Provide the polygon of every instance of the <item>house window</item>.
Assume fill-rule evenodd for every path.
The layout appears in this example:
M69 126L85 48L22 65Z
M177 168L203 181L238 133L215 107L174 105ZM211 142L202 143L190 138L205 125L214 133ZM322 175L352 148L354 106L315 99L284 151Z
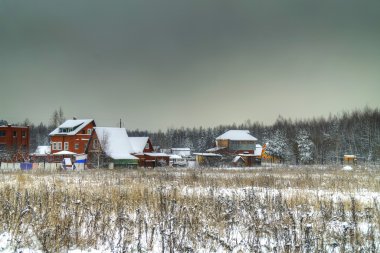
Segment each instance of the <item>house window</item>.
M76 150L80 149L79 148L79 143L75 143L74 148Z
M52 145L53 145L52 148L54 150L61 150L62 148L62 143L60 142L53 142Z
M6 131L0 131L0 137L2 137L6 136Z
M64 150L69 150L69 143L68 142L64 142Z
M97 149L98 147L98 140L96 139L94 139L93 146L94 149Z
M92 131L92 129L87 129L87 134L89 134L90 135Z
M26 132L24 131L22 131L22 138L25 138L26 136Z
M13 137L17 137L17 132L15 131L13 131Z
M146 143L144 150L145 149L149 149L150 148L149 143Z

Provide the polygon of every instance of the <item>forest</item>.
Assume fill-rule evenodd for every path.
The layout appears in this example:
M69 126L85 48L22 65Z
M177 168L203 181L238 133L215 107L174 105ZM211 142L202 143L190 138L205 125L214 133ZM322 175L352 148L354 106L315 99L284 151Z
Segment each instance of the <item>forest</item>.
M216 127L178 128L169 128L165 131L160 130L156 132L136 129L128 131L129 136L149 136L153 144L161 148L184 147L190 148L195 152L203 152L215 146L215 138L230 129L245 129L258 139L258 144L267 146L266 153L280 157L287 164L328 164L339 163L344 154L352 154L357 156L359 160L376 163L380 160L380 112L378 108L374 109L366 107L362 109L358 109L350 112L346 111L325 117L297 120L287 119L279 116L273 125L267 125L249 120L241 124L221 125ZM31 145L30 150L33 151L39 145L49 145L49 132L66 120L62 108L54 111L48 125L42 123L35 125L27 119L17 125L30 125ZM5 120L0 120L0 125L9 123Z

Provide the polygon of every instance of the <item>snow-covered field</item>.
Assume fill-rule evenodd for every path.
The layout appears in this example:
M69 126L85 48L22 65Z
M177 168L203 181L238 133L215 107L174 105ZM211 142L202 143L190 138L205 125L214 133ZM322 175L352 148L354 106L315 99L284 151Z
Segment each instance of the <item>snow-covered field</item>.
M97 170L61 173L44 172L12 173L0 173L0 252L318 252L380 252L380 169L372 167L351 167L353 168L310 166L306 167L274 167L243 169L238 168L202 169L111 170Z

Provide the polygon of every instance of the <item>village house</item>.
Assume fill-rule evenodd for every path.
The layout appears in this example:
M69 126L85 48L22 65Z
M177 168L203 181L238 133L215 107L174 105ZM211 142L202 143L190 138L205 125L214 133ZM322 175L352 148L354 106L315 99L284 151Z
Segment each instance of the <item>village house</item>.
M223 156L223 159L236 165L249 166L261 163L262 148L260 144L256 144L257 140L254 136L252 136L248 130L230 130L217 137L215 142L216 146L213 148L207 150L207 153L202 153L197 155L198 158L197 161L202 161L206 158L208 153L219 154Z
M153 145L148 137L129 137L125 128L103 127L95 127L90 139L86 152L89 160L94 165L98 166L111 163L118 167L129 167L133 166L154 167L160 165L169 165L169 156L162 153L154 153Z
M216 138L216 146L213 148L207 150L207 152L229 155L237 154L242 153L246 153L253 154L255 150L256 146L257 139L251 135L248 130L230 130Z
M135 151L134 150L128 136L127 132L125 128L107 127L95 127L93 132L92 132L86 152L88 156L88 160L91 164L92 167L100 167L106 164L112 164L116 167L125 167L138 166L139 158L130 154Z
M94 119L77 119L75 118L71 120L67 120L48 135L50 136L51 154L55 155L59 152L65 154L75 153L76 154L84 154L93 130L96 125ZM65 150L67 152L61 152Z
M29 153L30 137L29 130L29 126L13 126L9 124L7 125L0 126L0 152L2 159L10 161L22 161L28 159Z

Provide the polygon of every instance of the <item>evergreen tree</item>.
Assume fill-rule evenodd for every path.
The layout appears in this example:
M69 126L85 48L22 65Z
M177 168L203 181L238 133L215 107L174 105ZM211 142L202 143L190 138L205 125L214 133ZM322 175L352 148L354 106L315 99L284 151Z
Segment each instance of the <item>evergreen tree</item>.
M302 129L297 133L296 140L298 151L300 161L304 164L310 164L313 160L314 143L310 140L310 135L306 130Z

